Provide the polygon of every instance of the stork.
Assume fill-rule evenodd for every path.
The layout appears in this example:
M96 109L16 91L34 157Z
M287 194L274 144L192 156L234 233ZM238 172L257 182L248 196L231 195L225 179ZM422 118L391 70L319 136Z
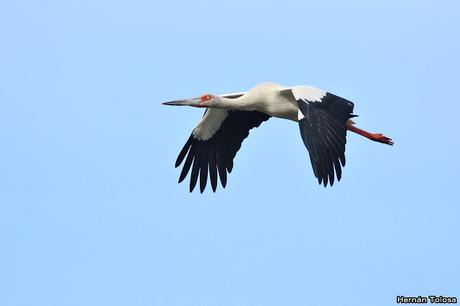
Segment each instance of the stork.
M393 146L393 140L379 133L371 133L356 127L351 118L356 117L353 113L354 103L328 92L309 86L284 87L274 83L262 83L248 91L221 95L205 94L198 97L167 102L162 104L176 106L189 106L206 109L201 120L192 132L177 158L175 167L179 167L185 159L183 167L179 177L179 184L185 179L191 168L191 172L189 189L192 193L200 177L200 192L204 192L209 175L212 191L216 191L219 176L222 187L225 188L227 181L227 173L231 173L233 166L233 160L243 141L248 135L252 128L259 127L261 123L272 117L291 120L298 123L302 140L308 151L314 174L320 184L333 186L335 178L339 181L342 175L342 169L345 165L345 156L346 132L349 130L374 141Z

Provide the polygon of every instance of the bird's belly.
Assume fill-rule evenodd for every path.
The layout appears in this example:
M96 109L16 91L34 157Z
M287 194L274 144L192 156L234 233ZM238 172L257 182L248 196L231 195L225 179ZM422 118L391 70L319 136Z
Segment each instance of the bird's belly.
M288 102L286 103L278 103L274 105L272 105L267 109L268 111L267 113L271 116L294 121L298 122L298 107Z

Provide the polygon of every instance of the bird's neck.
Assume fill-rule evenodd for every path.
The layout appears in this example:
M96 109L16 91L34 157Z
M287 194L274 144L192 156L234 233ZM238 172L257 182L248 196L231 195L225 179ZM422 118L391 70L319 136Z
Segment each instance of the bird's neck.
M251 96L251 95L246 94L242 96L237 98L232 99L226 98L221 98L219 102L216 106L219 108L231 110L253 111L258 109L258 101Z

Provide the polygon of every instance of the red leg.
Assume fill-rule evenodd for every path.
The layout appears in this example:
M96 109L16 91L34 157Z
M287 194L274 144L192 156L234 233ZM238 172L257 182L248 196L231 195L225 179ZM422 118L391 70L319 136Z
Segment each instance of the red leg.
M391 138L387 137L382 134L378 133L371 133L364 130L358 128L353 125L354 123L353 121L349 120L347 123L347 129L358 134L367 138L374 141L390 145L393 145L393 142Z

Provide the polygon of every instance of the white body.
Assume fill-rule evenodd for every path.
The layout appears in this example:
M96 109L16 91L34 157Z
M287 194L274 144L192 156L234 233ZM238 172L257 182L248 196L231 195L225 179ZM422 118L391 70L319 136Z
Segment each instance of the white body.
M253 88L240 97L233 99L229 103L225 103L225 108L234 106L234 109L252 111L256 110L267 114L271 116L297 121L297 114L298 110L297 103L292 95L284 94L282 85L274 83L270 83L266 82L258 85Z

